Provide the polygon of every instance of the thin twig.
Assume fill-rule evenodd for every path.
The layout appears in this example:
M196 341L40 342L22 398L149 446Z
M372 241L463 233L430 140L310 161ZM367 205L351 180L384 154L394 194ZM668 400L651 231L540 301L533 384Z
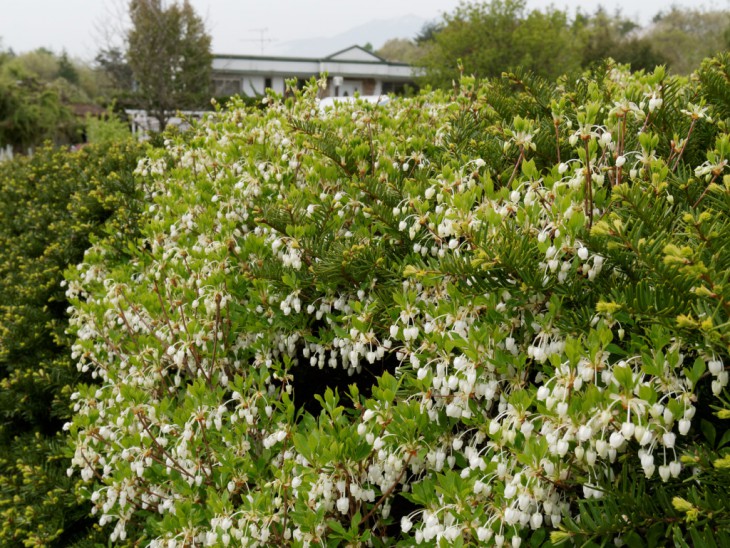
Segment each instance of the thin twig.
M402 479L406 472L411 459L414 455L414 452L410 452L399 475L394 482L382 496L378 500L367 514L362 518L361 523L365 523L369 518L371 518L378 506L384 502L392 493L398 485Z

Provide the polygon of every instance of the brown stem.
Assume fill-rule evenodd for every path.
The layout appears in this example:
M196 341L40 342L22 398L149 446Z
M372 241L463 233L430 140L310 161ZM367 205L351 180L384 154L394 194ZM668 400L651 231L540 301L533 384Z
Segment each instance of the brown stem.
M157 295L163 314L163 316L170 330L171 334L176 333L173 327L165 306L163 298L158 285L157 281L155 279L154 284L154 290Z
M138 417L143 428L148 434L154 444L162 454L168 458L174 465L174 469L183 474L189 477L194 478L195 476L183 468L162 445L158 443L156 438L149 428L141 413L134 413Z
M83 452L81 450L81 455L86 464L91 468L92 472L97 479L100 483L105 484L104 478L99 474L98 470L96 470ZM141 505L133 499L127 499L138 511L143 509Z
M406 472L409 464L411 460L415 453L414 452L410 452L399 475L394 482L382 496L376 501L374 505L366 515L362 518L361 523L365 523L369 518L371 518L378 506L380 505L391 495L402 479Z
M585 170L586 182L584 203L584 207L589 220L589 230L592 226L593 220L593 202L592 179L592 174L590 164L590 156L588 140L584 140L584 145L586 156L586 166Z
M132 339L137 349L140 350L141 348L138 340L136 334L131 326L128 321L124 310L121 305L118 305L119 310L119 314L122 319L124 324L127 329L131 339Z
M212 451L209 443L207 439L205 424L205 420L198 420L202 436L203 442L206 448L206 455L212 455ZM201 461L200 469L210 481L211 475L206 472L205 466Z
M533 190L534 190L538 197L541 205L546 213L549 215L552 214L547 205L547 202L545 198L540 192L538 188L534 188Z
M697 200L692 207L695 208L699 205L706 195L710 188L717 178L719 174L715 174L710 182Z
M675 171L682 156L685 150L690 138L694 127L696 123L697 118L693 118L686 138L680 150L672 168L673 173ZM704 197L704 192L703 195Z
M618 142L618 156L623 156L625 143L626 123L626 118L625 114L622 118L622 122L620 126ZM622 175L623 171L623 166L617 168L616 178L615 185L617 186L621 184Z
M189 340L191 338L191 334L188 328L187 322L182 303L180 303L178 307L182 321L184 329ZM188 347L195 360L196 364L199 369L202 368L201 362L200 358L195 350L195 348L192 344Z
M216 307L216 314L215 323L213 331L213 350L211 360L211 369L210 373L207 377L209 385L211 384L212 375L215 367L215 363L218 345L218 330L220 326L221 312L220 303L222 299L220 293L216 293L215 297Z
M514 179L521 163L524 158L524 148L521 144L520 147L520 154L515 165L512 173L509 180L508 181L506 186L509 187Z
M650 113L646 116L645 120L644 124L643 124L641 129L640 129L639 133L643 133L647 126L650 118L651 117L651 113Z

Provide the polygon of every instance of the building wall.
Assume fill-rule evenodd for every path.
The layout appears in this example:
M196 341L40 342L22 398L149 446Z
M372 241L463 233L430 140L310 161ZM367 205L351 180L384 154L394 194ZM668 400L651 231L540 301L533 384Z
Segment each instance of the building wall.
M336 90L331 78L328 79L328 86L323 96L354 96L356 92L362 95L380 95L382 92L382 81L377 79L370 78L360 79L353 79L345 78L342 85Z
M384 62L361 48L354 47L327 58L319 59L306 59L242 56L215 56L213 63L213 79L217 95L227 95L238 93L248 96L262 95L266 87L271 87L276 93L285 93L285 80L296 78L302 82L308 81L312 77L328 73L328 88L322 92L320 96L352 96L356 93L363 95L379 95L402 88L404 84L413 82L415 75L413 67L403 64ZM335 89L333 82L334 76L343 82Z
M252 96L263 95L265 90L265 84L266 78L261 75L246 75L243 76L241 93L246 96Z

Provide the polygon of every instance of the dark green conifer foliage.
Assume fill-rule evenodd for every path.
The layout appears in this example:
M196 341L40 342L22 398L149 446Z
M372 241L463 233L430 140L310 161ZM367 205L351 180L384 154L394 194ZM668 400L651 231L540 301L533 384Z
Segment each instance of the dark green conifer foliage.
M66 476L68 464L65 436L60 429L71 413L69 398L73 388L81 378L71 357L65 291L61 285L64 269L81 261L90 241L104 239L121 259L126 252L122 245L135 234L141 194L132 174L145 147L132 143L87 147L78 152L43 147L32 157L19 157L3 164L0 173L0 546L82 546L94 531L94 520L90 519L88 506L76 498L77 479Z

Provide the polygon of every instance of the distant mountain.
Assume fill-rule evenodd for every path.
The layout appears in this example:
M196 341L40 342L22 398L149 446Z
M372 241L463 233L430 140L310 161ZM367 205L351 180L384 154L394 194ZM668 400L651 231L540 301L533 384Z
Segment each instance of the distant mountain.
M394 38L414 38L429 20L416 15L408 15L395 18L373 20L336 35L328 37L294 40L268 46L266 55L302 57L323 57L354 45L363 46L369 42L377 51L387 40Z

